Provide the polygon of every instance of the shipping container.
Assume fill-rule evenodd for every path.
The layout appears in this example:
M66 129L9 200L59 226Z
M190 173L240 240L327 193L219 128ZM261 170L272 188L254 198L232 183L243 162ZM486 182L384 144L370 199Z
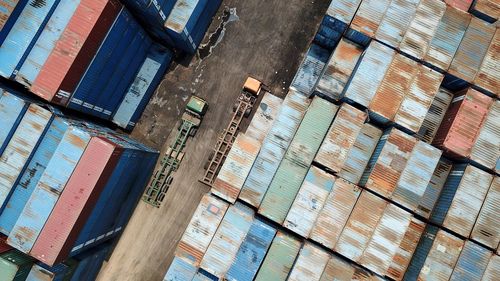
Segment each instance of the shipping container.
M72 93L91 60L122 7L118 1L114 0L101 1L97 0L81 0L80 4L63 32L32 85L30 89L35 94L48 101L58 102L64 98L68 98L68 93Z
M311 45L298 69L292 82L289 89L297 91L307 96L311 95L318 80L329 59L330 55L329 51L313 43Z
M258 107L245 133L245 135L256 140L260 143L263 142L274 123L281 108L283 101L282 99L267 92L266 92L258 106Z
M327 198L333 187L336 179L334 176L327 173L316 167L311 166L287 215L283 225L285 227L305 238L308 238L321 210L322 210Z
M328 262L321 277L320 281L343 280L347 280L370 281L379 281L383 279L363 269L355 264L346 261L334 255L333 255Z
M338 176L347 180L355 184L358 184L367 165L383 133L381 130L371 124L365 123L362 127L353 145L347 155L344 165L338 173Z
M356 203L361 192L360 188L338 177L335 182L335 183L315 222L310 235L310 238L315 241L330 249L333 249Z
M235 259L228 271L225 277L225 280L233 281L240 280L253 280L276 234L276 230L270 225L258 218L256 218L253 223L239 249Z
M36 0L29 0L29 3L25 6L13 25L4 39L0 38L0 60L2 63L0 66L0 76L7 78L11 78L21 63L22 64L26 57L26 53L30 51L57 5L59 4L60 0L47 0L42 3Z
M428 225L418 245L407 272L404 277L404 280L444 280L449 280L464 244L464 241L442 230L438 230L437 227Z
M390 4L391 0L364 0L359 7L353 20L350 27L351 28L366 35L373 38Z
M327 15L328 15L343 22L347 25L350 24L358 8L362 1L363 0L341 0L339 1L331 1L327 11Z
M453 100L434 139L433 144L452 157L457 158L468 158L479 135L480 130L483 125L493 100L485 95L473 89L467 89L458 93Z
M407 129L412 132L418 132L420 129L428 111L439 90L442 80L443 82L444 75L425 66L418 64L418 71L411 84L407 93L403 99L394 120L397 124Z
M454 8L448 5L437 27L437 29L431 41L427 52L423 59L429 63L445 71L449 68L462 40L471 20L471 15L467 13Z
M323 18L323 19L313 40L313 43L318 45L326 49L331 53L336 47L342 36L344 32L347 27L347 24L327 14Z
M451 103L453 98L453 94L449 91L444 88L440 88L433 100L423 120L421 127L417 133L420 139L425 142L430 144L434 139L440 126Z
M417 139L406 134L395 128L392 128L385 131L376 148L360 181L360 185L365 187L387 198L390 198L396 187L401 175L405 168L413 150L417 142Z
M468 12L471 5L474 0L445 0L443 1L452 7L459 9L465 12Z
M497 279L500 274L500 256L494 254L490 259L487 267L481 280L484 281L493 281Z
M473 82L488 51L488 49L496 31L495 25L488 23L477 18L473 17L466 31L448 71L450 74L467 82Z
M351 150L368 116L365 112L355 108L352 106L344 103L340 108L314 160L314 161L330 171L337 173L341 171L347 159L349 151Z
M482 19L485 15L489 22L494 22L500 18L500 3L496 0L476 0L473 4L471 11L473 13Z
M293 266L302 244L299 240L283 232L278 231L262 264L254 281L264 281L269 280L282 281L286 280Z
M102 245L75 257L78 262L78 264L70 281L95 281L99 272L104 261L107 257L109 252L112 245L111 243L107 243Z
M29 273L34 262L32 258L14 249L0 254L0 276L2 277L2 281L25 281Z
M266 192L298 128L310 103L309 99L301 93L291 89L284 100L281 108L272 127L264 140L260 151L253 165L240 193L240 199L257 208L259 207Z
M495 249L500 244L500 231L497 226L500 225L500 218L498 210L498 206L500 206L500 177L496 176L493 180L482 206L476 221L470 237L474 240L493 249Z
M489 261L492 256L492 252L486 249L471 241L466 241L451 275L450 280L456 281L461 280L481 280Z
M370 111L372 119L382 124L393 122L400 108L402 103L414 85L413 83L416 78L420 66L417 62L406 57L400 54L396 54L384 77L370 102L368 107Z
M442 226L464 237L469 237L484 201L489 188L493 179L493 176L473 166L466 164L455 164L452 169L430 218L432 222Z
M6 0L1 3L2 8L0 12L0 46L3 41L5 37L9 32L23 10L24 6L27 4L28 0Z
M409 26L415 15L418 6L421 0L392 0L389 5L383 17L375 34L376 39L395 48L399 46Z
M375 41L373 41L369 46L358 65L354 75L347 88L344 96L348 99L353 101L365 107L367 107L375 94L389 67L396 53L390 48ZM363 1L363 5L366 2L377 2L375 1Z
M314 158L333 120L339 107L319 97L314 97L312 102L305 115L285 155L283 160L280 164L259 209L259 213L275 222L282 224L286 216Z
M179 243L175 253L177 257L184 260L197 268L200 264L202 259L224 216L228 207L227 203L206 193L202 198L200 203L193 215Z
M314 88L314 95L317 95L329 100L334 101L340 100L343 97L344 89L348 82L353 72L355 67L363 52L363 48L357 44L350 41L344 38L342 38L329 60L327 65L324 68L317 83ZM333 4L341 1L332 1Z
M220 278L224 277L234 261L237 253L251 226L254 220L254 210L239 202L234 205L230 206L214 236L201 262L200 267L217 277Z
M197 267L196 267L182 259L174 255L174 258L165 276L164 277L163 281L191 281L194 277L197 271Z
M26 52L26 58L22 63L15 74L15 80L29 88L35 80L48 57L53 50L57 41L60 39L61 35L75 12L81 0L67 0L65 1L60 1L49 20L45 26L38 39L32 48Z
M497 27L495 34L488 49L484 58L481 66L474 80L474 84L490 92L500 98L500 71L498 70L498 66L500 63L498 56L498 54L500 51L500 29ZM498 4L499 8L500 10L500 4Z
M443 1L429 0L421 0L421 1L417 8L415 15L408 28L398 48L403 52L418 59L422 59L427 52L432 39L437 31L439 23L446 9L446 5Z
M376 227L383 215L384 211L387 207L388 203L384 200L366 191L363 191L360 196L350 215L334 248L336 252L346 257L355 262L359 262L374 232Z
M471 160L490 170L494 170L497 162L500 157L500 108L500 101L496 100L493 103L478 135L473 147L472 148L470 156Z
M53 267L48 267L41 263L39 264L35 264L31 269L26 280L29 281L59 281L68 280L71 276L72 272L68 266L62 263L59 264Z
M112 121L120 127L131 131L140 118L149 101L170 65L173 55L171 51L156 44L153 44L149 50L147 57L142 64L132 83L125 93L124 97L116 111L114 112Z
M301 249L290 274L287 280L295 281L310 280L312 281L315 280L319 281L331 255L319 247L309 242L306 242Z
M254 162L259 152L261 145L259 141L240 133L235 139L231 148L212 186L211 192L223 199L231 203L234 203L238 197L240 192Z
M22 119L29 105L28 103L14 95L0 88L1 95L0 96L0 127L3 128L0 132L0 157L4 151L12 136L16 130L19 123Z

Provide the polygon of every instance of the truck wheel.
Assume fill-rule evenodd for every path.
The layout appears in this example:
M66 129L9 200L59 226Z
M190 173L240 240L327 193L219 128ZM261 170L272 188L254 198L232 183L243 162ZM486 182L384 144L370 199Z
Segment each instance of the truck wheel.
M239 104L237 103L236 102L233 106L232 110L234 111L232 112L236 112Z
M251 108L247 108L244 113L244 117L246 118L250 116L251 112Z
M192 128L190 131L189 135L192 137L194 137L195 136L197 132L197 128Z

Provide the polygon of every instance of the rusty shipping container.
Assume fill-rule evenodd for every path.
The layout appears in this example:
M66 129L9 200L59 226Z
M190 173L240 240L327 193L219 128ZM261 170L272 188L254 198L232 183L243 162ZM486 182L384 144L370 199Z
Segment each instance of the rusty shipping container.
M301 249L287 280L294 281L300 281L304 280L319 281L321 277L325 267L329 260L330 254L320 248L309 242L306 242Z
M341 280L346 280L369 281L378 281L385 280L363 269L355 264L345 261L337 256L333 255L328 262L324 270L320 280L322 281Z
M236 138L212 186L211 192L231 203L235 202L255 160L259 152L261 145L259 141L240 132Z
M425 142L430 144L434 139L440 126L451 103L453 99L453 93L452 93L444 88L440 88L433 100L418 132L417 133L420 139Z
M335 251L355 262L359 262L375 230L375 228L379 222L388 204L385 200L378 197L366 191L363 191L355 205L334 248Z
M488 51L488 49L493 38L496 30L495 26L477 18L473 17L466 31L448 71L452 75L468 82L473 82Z
M322 210L327 198L333 187L336 179L334 176L329 174L314 166L311 166L288 213L283 225L285 227L298 234L303 237L308 238L320 212Z
M498 97L500 96L500 71L498 67L500 63L500 59L498 57L500 50L500 29L497 27L495 34L484 58L481 66L474 80L474 84L490 92Z
M488 263L493 254L492 252L473 242L469 240L467 240L464 245L457 262L453 270L453 272L450 278L450 281L473 280L481 280L484 273L488 265Z
M440 196L430 217L431 221L464 237L469 237L484 201L489 188L493 179L493 176L473 166L466 164L455 164L452 169L444 186Z
M350 27L351 28L357 31L365 34L370 37L374 37L375 33L379 27L379 25L382 20L391 1L392 0L364 0L359 7L353 20Z
M491 170L495 169L496 164L500 157L500 101L496 100L491 107L489 112L476 140L474 145L471 150L470 159L475 162Z
M500 17L500 3L496 0L475 0L472 7L472 12L481 14L481 16L486 15L491 21L492 22L499 19Z
M175 252L176 256L184 260L193 266L198 267L224 216L229 204L209 194L205 194L202 198L189 223L181 239Z
M274 122L280 110L283 100L278 97L266 92L264 96L258 106L257 110L254 115L245 133L246 136L254 139L261 143L263 142Z
M344 90L363 52L363 48L357 44L346 39L342 38L331 56L318 81L314 89L314 94L329 100L336 101L340 100L343 96ZM334 1L331 3L335 3L339 1Z
M472 148L477 139L480 130L483 125L493 100L485 95L473 89L465 89L457 94L453 100L435 137L433 144L443 150L446 154L456 158L467 158L471 155Z
M358 8L362 1L363 0L341 0L337 1L331 1L326 14L330 16L343 22L348 25L350 24Z
M447 4L457 9L459 9L465 12L468 12L470 7L474 1L475 0L444 0Z
M366 112L361 111L350 105L344 103L340 108L328 132L315 157L314 161L324 167L333 172L338 173L344 166L348 153L354 144L367 118Z
M389 67L396 53L390 48L375 41L372 41L362 58L352 79L347 87L345 94L345 98L353 101L365 107L367 107L375 94Z
M484 281L493 281L497 279L500 274L500 256L494 254L490 259L487 267L483 275L481 280Z
M285 155L283 160L280 164L259 209L260 214L280 224L283 223L290 208L313 160L333 120L338 109L337 106L319 97L314 97L312 102L305 115Z
M436 31L431 41L427 52L424 58L425 61L446 71L449 68L462 40L471 20L471 15L466 12L456 9L448 5L439 23Z
M470 238L493 249L495 249L500 244L500 230L498 227L500 224L500 215L499 211L500 201L500 177L495 176L489 189L471 233Z
M398 47L410 24L416 13L417 7L421 0L392 0L389 5L376 32L375 37L378 40L394 48Z
M234 260L238 251L250 228L254 220L254 212L251 208L244 205L238 201L235 205L231 205L227 211L202 259L200 267L216 277L220 278L224 277Z
M338 177L328 197L315 222L310 235L311 239L323 245L328 248L333 249L359 197L361 190L359 187Z

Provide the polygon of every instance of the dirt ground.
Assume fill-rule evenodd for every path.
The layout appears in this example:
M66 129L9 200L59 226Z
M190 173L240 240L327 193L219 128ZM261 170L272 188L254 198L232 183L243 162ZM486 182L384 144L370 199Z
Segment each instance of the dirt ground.
M284 97L287 89L328 6L329 0L313 1L293 0L224 0L203 42L211 42L196 56L189 61L174 65L167 74L132 134L133 137L155 148L164 150L176 132L176 125L191 94L199 95L209 102L210 108L195 138L188 142L184 159L179 169L174 176L174 180L161 207L157 209L140 201L129 223L109 260L103 267L98 278L102 281L151 280L162 280L172 260L176 246L203 194L209 191L208 187L198 181L203 175L203 165L215 143L218 135L226 126L232 113L231 109L247 76L251 75L261 80L268 85L273 94ZM211 31L214 35L210 39Z

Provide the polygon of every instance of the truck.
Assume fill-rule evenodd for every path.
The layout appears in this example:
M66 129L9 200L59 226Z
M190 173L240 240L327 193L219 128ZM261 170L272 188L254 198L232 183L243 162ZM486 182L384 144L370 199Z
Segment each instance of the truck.
M173 180L173 174L178 168L184 156L184 148L189 137L194 137L208 109L208 103L203 99L196 96L192 96L187 104L186 108L182 116L180 125L179 125L177 134L171 145L167 149L160 163L159 167L154 173L147 187L143 196L143 201L155 207L159 208Z

